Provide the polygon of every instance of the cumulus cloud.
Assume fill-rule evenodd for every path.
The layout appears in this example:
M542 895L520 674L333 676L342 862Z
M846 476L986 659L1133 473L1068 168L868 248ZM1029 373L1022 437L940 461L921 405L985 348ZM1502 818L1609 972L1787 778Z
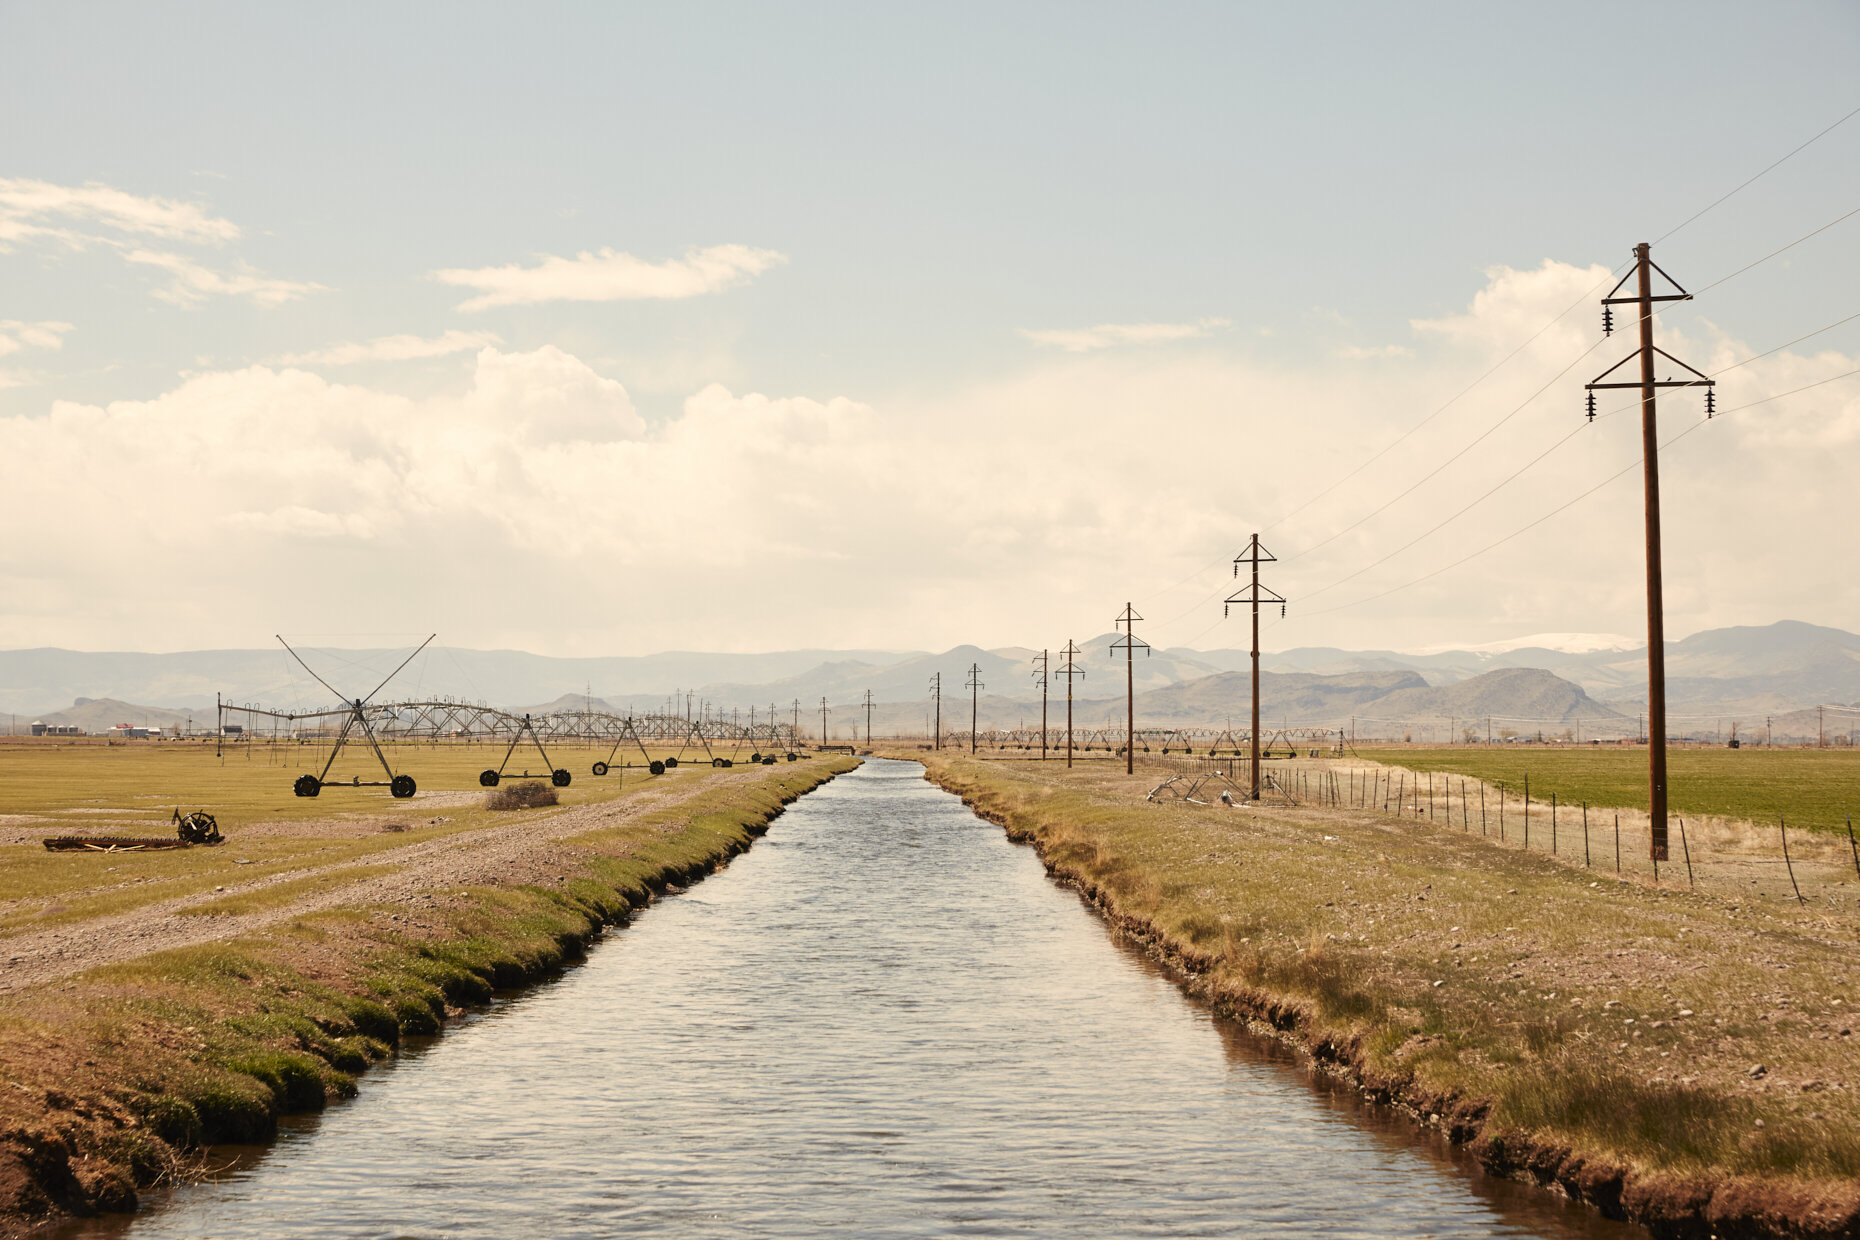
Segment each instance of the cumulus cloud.
M503 343L498 336L488 331L447 330L437 337L422 337L410 334L401 334L377 338L371 341L344 343L317 350L286 355L278 360L285 365L346 365L372 361L400 361L426 359L473 351Z
M166 270L171 279L152 294L175 305L191 305L213 296L243 297L261 305L276 305L319 289L320 285L266 277L242 261L225 273L174 251L145 248L151 238L178 245L211 246L237 240L242 232L233 222L210 214L195 204L162 198L140 196L97 183L73 187L33 180L0 178L0 253L9 252L14 243L34 241L60 244L75 250L98 245L120 253L125 261Z
M1022 336L1033 343L1073 353L1091 352L1119 345L1155 343L1205 337L1215 330L1230 325L1227 319L1205 318L1191 323L1102 324L1083 329L1019 329Z
M62 401L35 415L0 418L0 490L19 511L57 515L0 548L0 645L174 648L260 643L272 631L442 630L450 642L587 653L841 645L1052 644L1103 632L1127 598L1150 618L1139 634L1164 646L1243 644L1241 621L1220 619L1234 551L1464 388L1519 342L1468 323L1458 339L1422 332L1411 365L1294 369L1196 350L1055 355L1011 380L875 407L850 400L700 387L668 418L642 419L623 384L562 349L479 349L468 384L418 397L274 366L198 374L150 399L98 406ZM1584 422L1579 372L1527 405L1529 396L1592 342L1588 325L1563 322L1359 478L1270 529L1274 587L1293 599L1270 644L1397 648L1555 632L1635 632L1640 599L1638 471L1494 553L1367 606L1324 611L1412 581L1538 518L1638 460L1633 416ZM1704 421L1694 398L1662 401L1667 435L1699 427L1666 455L1669 625L1675 632L1789 616L1836 624L1860 608L1860 585L1824 568L1846 545L1839 521L1860 457L1860 379ZM1724 373L1722 410L1860 366L1848 354L1784 352ZM1575 299L1525 273L1496 274L1465 314L1514 314L1534 332ZM1319 592L1423 532L1561 439L1565 445L1461 520L1346 586ZM1320 548L1523 403L1526 410L1409 498ZM1713 370L1750 356L1754 348L1698 329L1667 344ZM1135 439L1133 411L1168 410L1166 435ZM1726 498L1762 495L1761 514ZM1778 544L1775 529L1816 531Z
M654 262L605 248L593 253L583 252L570 259L546 254L536 267L512 265L473 269L444 269L434 272L434 278L451 285L482 290L481 295L461 302L460 311L477 311L499 306L558 301L601 301L688 298L724 289L787 261L785 254L735 243L688 250L682 258Z

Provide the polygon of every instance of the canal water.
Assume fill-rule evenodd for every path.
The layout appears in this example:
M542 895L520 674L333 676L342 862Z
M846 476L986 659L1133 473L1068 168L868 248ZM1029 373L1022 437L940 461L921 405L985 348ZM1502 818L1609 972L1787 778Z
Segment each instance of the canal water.
M370 1073L359 1098L287 1127L277 1144L211 1183L153 1196L142 1215L62 1231L89 1237L615 1237L1218 1236L1437 1237L1642 1235L1529 1189L1486 1180L1432 1140L1313 1081L1286 1054L1197 1008L1139 954L1120 948L1075 896L1049 882L1037 858L923 779L919 765L874 759L794 804L752 851L687 893L659 902L558 981L499 1004L424 1050Z

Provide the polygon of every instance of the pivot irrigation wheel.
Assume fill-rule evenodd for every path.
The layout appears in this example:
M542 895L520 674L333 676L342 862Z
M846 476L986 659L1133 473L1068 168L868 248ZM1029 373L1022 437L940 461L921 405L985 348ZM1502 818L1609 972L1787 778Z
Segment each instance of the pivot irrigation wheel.
M551 783L558 788L566 787L570 785L572 777L569 771L561 767L552 772Z
M652 775L660 775L664 774L667 768L665 762L658 760L653 760L649 766L649 770Z
M479 775L479 782L482 787L492 788L498 785L500 778L499 772L487 768Z
M726 760L720 757L713 757L711 764L715 768L720 769L726 765Z
M771 766L776 764L776 758L772 755L767 755L760 759L760 764L767 766Z
M404 774L394 776L390 783L390 791L393 798L400 799L411 799L415 795L417 788L416 782L413 777Z
M752 754L750 761L753 764L760 764L763 756L759 751Z
M190 844L211 845L223 842L223 838L212 815L205 812L194 812L182 818L178 828L178 835L181 840Z
M722 767L727 769L733 767L734 760L730 758L722 758L720 761Z
M607 763L596 761L592 767L592 774L597 777L606 775L610 769Z
M799 760L799 754L790 751L786 756L786 761L793 762Z
M667 769L675 769L679 764L677 757L670 757L665 760L665 765Z
M305 774L298 777L294 783L293 788L294 794L299 797L315 797L319 795L321 788L321 783L317 776Z

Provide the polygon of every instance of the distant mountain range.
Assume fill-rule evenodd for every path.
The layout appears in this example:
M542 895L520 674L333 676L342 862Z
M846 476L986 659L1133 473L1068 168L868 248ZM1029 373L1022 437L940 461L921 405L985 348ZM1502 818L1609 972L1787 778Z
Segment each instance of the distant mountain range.
M942 653L808 650L750 654L669 653L605 658L555 658L521 652L431 648L389 686L388 698L449 697L506 706L594 694L603 707L634 712L679 708L768 712L818 728L821 698L829 704L829 727L841 732L864 713L857 705L869 689L879 704L872 721L882 731L921 731L931 704L932 677L941 676L945 727L968 727L970 667L983 683L975 707L983 728L1038 724L1040 698L1034 648L958 646ZM1262 655L1262 708L1273 723L1402 730L1409 720L1434 739L1491 716L1501 726L1633 735L1644 711L1645 652L1621 649L1622 641L1561 634L1555 644L1426 653L1300 648ZM280 648L155 654L22 650L0 652L0 709L26 721L73 722L92 730L118 723L170 723L210 719L215 697L287 708L325 707L335 699ZM1711 734L1736 720L1750 736L1774 716L1775 738L1848 734L1860 712L1817 717L1816 704L1860 705L1860 635L1784 620L1773 625L1709 630L1667 645L1669 707L1676 733ZM1250 699L1247 651L1157 649L1131 664L1141 726L1217 725L1246 716ZM1074 713L1081 725L1122 720L1126 667L1111 648L1116 634L1102 634L1079 645ZM406 651L311 649L303 657L346 697L369 693ZM1048 682L1052 718L1063 712L1064 681Z

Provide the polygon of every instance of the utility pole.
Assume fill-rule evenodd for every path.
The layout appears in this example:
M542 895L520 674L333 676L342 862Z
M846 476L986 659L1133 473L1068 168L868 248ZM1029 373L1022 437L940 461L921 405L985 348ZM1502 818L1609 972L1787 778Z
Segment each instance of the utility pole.
M1595 390L1637 388L1641 391L1648 631L1649 687L1648 722L1650 809L1650 856L1654 861L1669 860L1666 703L1660 501L1659 491L1656 389L1664 387L1706 387L1706 412L1709 419L1714 409L1713 380L1653 345L1653 303L1689 300L1691 296L1651 260L1648 242L1635 246L1635 268L1603 299L1605 335L1612 332L1612 305L1631 304L1638 308L1640 347L1587 385L1589 420L1595 419ZM1690 374L1692 379L1657 381L1655 375L1656 354ZM1640 362L1640 382L1606 382L1608 376L1637 356ZM1656 271L1676 292L1656 296L1652 291L1652 275ZM1632 297L1618 295L1630 277L1635 278L1637 291Z
M972 663L965 686L972 689L971 754L976 754L977 738L977 728L979 689L985 686L980 679L978 663Z
M1250 770L1250 800L1259 801L1261 793L1260 706L1260 673L1259 606L1262 601L1280 603L1283 617L1286 604L1285 598L1259 583L1259 565L1264 562L1276 562L1276 558L1261 546L1258 535L1254 534L1245 550L1233 561L1235 578L1242 563L1251 565L1251 584L1224 601L1224 617L1234 603L1250 603L1252 632L1251 657L1252 678L1251 693Z
M1126 653L1127 684L1126 774L1134 773L1134 649L1143 648L1148 658L1150 646L1134 636L1134 623L1143 618L1135 612L1133 607L1128 601L1125 612L1113 622L1115 626L1122 626L1125 630L1124 636L1116 641L1110 649L1113 654L1120 648Z
M871 690L867 689L864 694L864 704L866 715L867 728L866 741L868 748L872 743L872 729L871 718L873 706L873 695Z
M940 701L940 671L931 677L931 691L936 703L933 750L941 750Z
M1824 715L1824 707L1818 704L1817 709L1817 727L1818 731L1817 748L1825 748L1825 730L1823 721Z
M1073 683L1075 678L1083 677L1086 673L1076 665L1075 658L1081 651L1077 648L1072 640L1068 639L1067 645L1060 653L1065 662L1053 675L1066 677L1067 681L1066 746L1066 759L1068 770L1073 766Z
M1050 676L1050 651L1044 648L1040 655L1031 661L1040 667L1033 675L1040 683L1042 688L1041 762L1047 759L1048 738L1048 691Z
M799 702L798 697L793 700L793 715L792 730L794 743L799 744L798 711Z
M820 707L822 722L822 744L825 745L829 739L827 717L829 713L827 698L823 696L820 702Z

